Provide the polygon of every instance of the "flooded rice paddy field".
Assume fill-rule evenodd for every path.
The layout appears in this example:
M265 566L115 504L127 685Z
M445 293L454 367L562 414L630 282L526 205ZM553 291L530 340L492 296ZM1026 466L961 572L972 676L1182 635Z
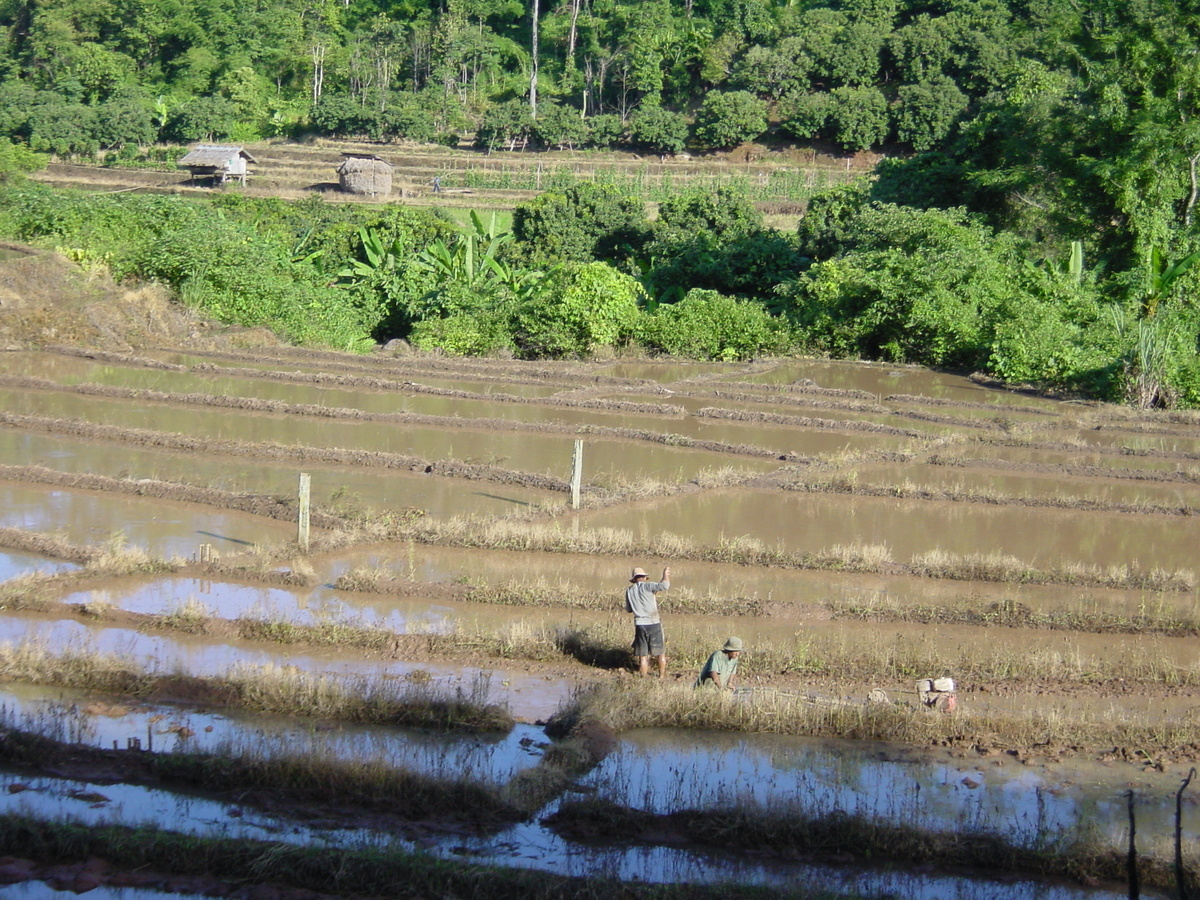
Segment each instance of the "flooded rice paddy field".
M176 832L344 848L393 844L451 858L582 875L690 883L797 884L869 896L1038 898L1125 897L1117 865L1128 837L1126 794L1134 792L1142 856L1168 860L1175 791L1200 750L1197 573L1200 418L1146 414L1022 394L927 370L800 360L712 366L648 360L550 364L298 353L85 355L50 351L0 354L0 526L29 536L0 549L0 699L7 727L64 743L180 754L256 753L265 757L380 764L443 779L456 776L525 804L520 818L478 831L450 813L394 832L371 821L312 824L310 814L283 806L246 815L224 798L130 783L94 787L108 799L82 804L76 782L3 761L4 813L159 826ZM495 736L284 714L189 697L134 697L73 682L59 670L82 658L117 660L137 674L214 684L263 672L324 679L331 685L422 684L441 696L480 696L506 707L518 723ZM715 844L686 824L735 810L740 821L862 822L892 834L983 835L1008 847L1006 865L941 856L922 864L848 839L833 859L797 842L761 853ZM672 590L660 597L671 656L667 684L645 684L630 672L623 592L630 566L672 567ZM733 633L746 640L741 693L725 699L690 692L701 660ZM915 680L949 675L958 679L958 710L944 715L919 708ZM297 543L299 473L311 475L314 524L308 551ZM617 842L596 823L631 814L649 822ZM583 440L582 509L570 508L572 450ZM552 778L562 742L591 760ZM1050 872L1088 873L1077 846L1086 838L1096 877L1063 881ZM1077 862L1040 869L1021 854L1060 854ZM170 565L121 564L120 553L134 548ZM1194 804L1186 801L1184 832L1200 829ZM871 688L887 692L878 713L864 701ZM610 735L571 728L581 714Z

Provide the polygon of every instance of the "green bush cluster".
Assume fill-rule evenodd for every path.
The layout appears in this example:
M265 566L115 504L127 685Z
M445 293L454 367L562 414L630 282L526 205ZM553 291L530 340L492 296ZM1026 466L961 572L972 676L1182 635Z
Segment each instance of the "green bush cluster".
M793 348L793 335L785 322L773 316L759 303L726 296L710 290L693 289L678 303L660 306L640 321L636 332L638 340L648 349L687 358L726 361L746 360L761 355L783 353Z

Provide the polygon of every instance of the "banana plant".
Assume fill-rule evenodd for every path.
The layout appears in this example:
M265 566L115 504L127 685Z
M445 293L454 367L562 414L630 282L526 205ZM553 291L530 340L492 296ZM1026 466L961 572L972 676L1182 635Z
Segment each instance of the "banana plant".
M1160 303L1169 293L1175 284L1200 258L1200 251L1196 251L1172 263L1166 257L1160 247L1153 246L1147 263L1141 310L1143 319L1153 319Z
M471 211L470 215L474 232L458 236L449 243L438 240L417 255L416 261L418 265L435 274L442 282L457 283L474 286L482 280L490 281L499 277L497 255L501 247L513 239L511 232L497 233L494 212L490 226L485 227L476 211Z
M365 280L377 275L393 271L397 268L404 251L400 239L396 238L388 245L374 228L363 227L358 230L362 254L362 258L353 260L350 265L338 271L337 277L356 281Z

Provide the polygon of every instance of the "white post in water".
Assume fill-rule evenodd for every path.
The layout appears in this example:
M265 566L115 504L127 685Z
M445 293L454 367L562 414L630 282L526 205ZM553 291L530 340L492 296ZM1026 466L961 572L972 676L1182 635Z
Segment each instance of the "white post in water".
M301 550L307 554L309 547L310 525L310 475L306 473L299 473L299 503L298 526L298 540Z
M572 464L571 492L572 498L572 509L579 510L580 504L583 451L583 439L577 439L574 443L574 448Z

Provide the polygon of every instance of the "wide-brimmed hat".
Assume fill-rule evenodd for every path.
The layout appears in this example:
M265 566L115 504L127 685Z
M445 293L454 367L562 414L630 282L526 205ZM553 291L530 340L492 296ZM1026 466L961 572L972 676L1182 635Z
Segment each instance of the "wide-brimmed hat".
M640 567L633 568L630 581L635 583L639 577L648 577L646 572Z
M743 650L743 642L741 638L731 635L725 643L722 649L729 652L737 651L739 652Z

